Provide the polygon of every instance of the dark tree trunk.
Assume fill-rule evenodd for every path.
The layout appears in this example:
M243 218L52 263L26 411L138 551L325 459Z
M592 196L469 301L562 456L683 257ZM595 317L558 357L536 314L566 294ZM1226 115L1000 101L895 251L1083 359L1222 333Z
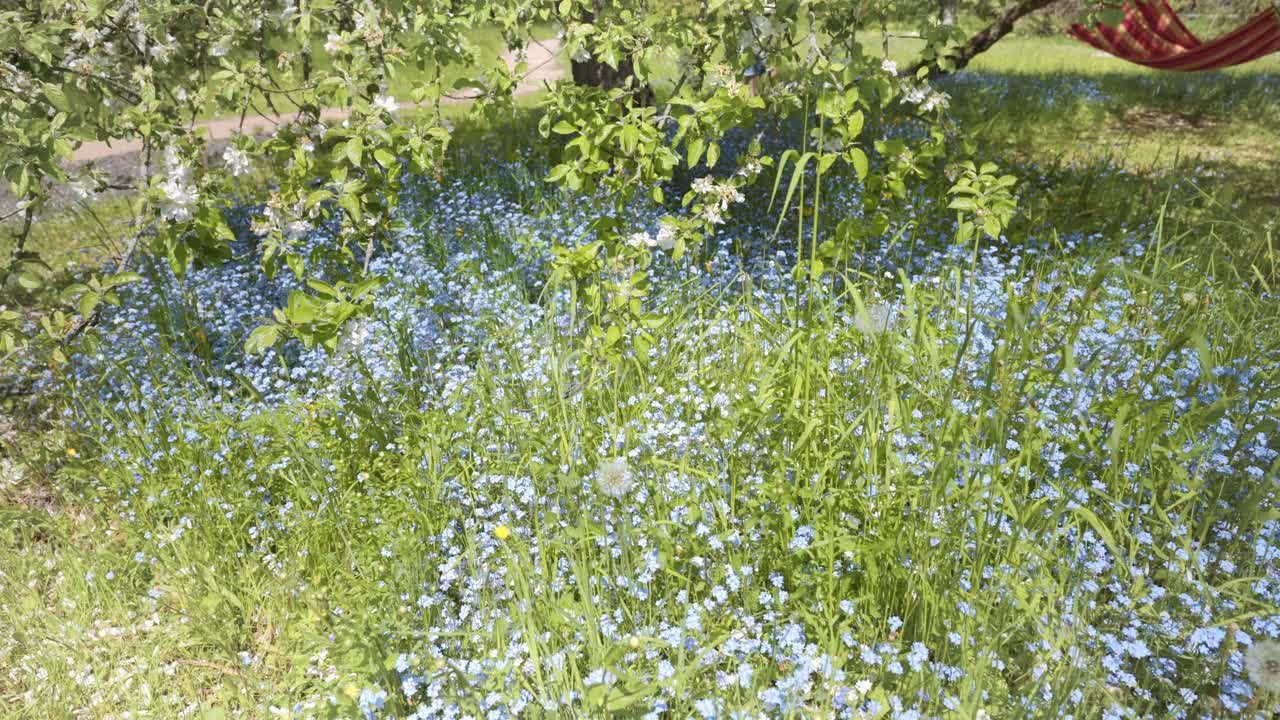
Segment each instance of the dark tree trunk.
M964 68L975 56L985 51L1010 32L1018 20L1035 11L1062 0L1015 0L999 12L992 23L969 39L969 41L955 52L947 56L954 63L950 71L943 71L934 60L923 60L914 64L907 70L907 74L913 75L923 67L929 67L931 75L935 76Z
M634 77L634 68L631 58L626 58L619 62L618 68L614 69L607 64L592 57L586 60L571 59L571 73L575 84L592 86L608 89L619 88L625 86L628 79Z
M607 90L630 87L632 92L622 102L627 105L650 105L656 101L653 89L636 78L632 58L626 57L619 62L616 69L592 57L586 60L571 60L571 76L576 85L592 86Z
M571 76L575 84L596 87L608 90L626 87L630 83L635 93L630 99L630 103L647 104L653 100L653 89L639 82L635 77L634 59L629 54L620 59L616 69L592 55L585 60L571 59ZM594 23L600 6L597 2L595 11L584 13L584 21Z

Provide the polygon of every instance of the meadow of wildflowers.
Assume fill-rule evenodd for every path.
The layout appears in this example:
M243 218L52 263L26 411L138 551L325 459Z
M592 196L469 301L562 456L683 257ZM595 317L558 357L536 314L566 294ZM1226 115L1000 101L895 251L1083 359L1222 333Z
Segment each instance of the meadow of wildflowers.
M701 253L673 263L658 220L672 208L635 207L625 236L656 254L646 306L665 318L648 352L605 363L587 351L569 289L548 283L553 245L587 243L604 198L570 198L544 188L545 150L531 137L518 160L479 146L461 151L456 177L420 180L402 203L403 231L371 267L389 279L371 316L351 326L335 352L290 345L258 357L240 352L248 330L292 289L290 275L267 279L249 253L177 279L157 261L103 319L103 339L74 355L70 374L42 381L73 401L61 412L71 456L62 471L84 507L76 521L97 539L93 554L31 556L27 576L0 577L12 621L26 605L48 604L45 621L0 631L0 692L25 716L231 717L446 718L566 717L739 718L1270 718L1280 711L1280 440L1280 306L1270 289L1206 264L1157 220L1102 225L1085 218L1023 224L978 246L952 244L955 216L925 187L880 241L855 244L820 281L792 272L816 222L776 235L766 187L747 191ZM825 180L816 208L795 215L856 221L860 187L852 175ZM1055 176L1024 166L1024 203L1052 192ZM1048 102L1098 89L1086 84L1048 89ZM1111 169L1117 188L1144 182ZM306 242L335 243L322 226Z

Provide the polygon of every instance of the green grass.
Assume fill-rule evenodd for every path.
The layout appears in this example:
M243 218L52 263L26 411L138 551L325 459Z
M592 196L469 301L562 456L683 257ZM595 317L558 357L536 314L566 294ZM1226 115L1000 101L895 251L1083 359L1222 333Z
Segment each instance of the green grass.
M353 711L343 689L388 683L386 665L415 644L382 638L381 629L412 639L424 626L412 602L429 570L418 566L425 536L465 524L462 546L488 554L499 522L514 529L484 566L503 574L516 599L481 592L481 603L513 608L509 625L471 638L481 653L517 630L540 640L529 652L548 655L567 644L580 643L582 663L530 677L528 686L547 698L580 686L581 675L625 651L628 643L604 634L594 603L569 590L535 598L526 589L553 570L551 557L566 556L578 576L630 574L644 560L634 548L614 558L595 544L605 542L604 502L590 493L591 464L572 449L598 447L603 427L646 428L649 402L684 404L655 391L697 388L734 397L732 410L710 421L719 443L773 437L715 469L675 456L644 456L633 462L651 477L730 478L744 490L708 483L693 508L722 508L704 519L714 537L751 532L774 538L769 563L786 563L786 546L801 521L770 510L779 501L817 528L820 542L802 565L782 565L815 612L797 619L821 629L812 639L838 653L843 630L885 641L887 617L906 617L913 638L938 638L950 631L1006 637L1011 645L1042 638L1021 609L984 607L982 628L947 621L957 600L983 604L981 595L956 591L965 569L945 539L965 534L963 514L948 520L947 507L988 507L991 495L1017 494L1017 478L1039 469L1033 452L1005 467L994 488L945 489L954 473L974 472L963 461L940 452L937 471L921 478L906 473L911 449L886 445L883 417L906 423L917 410L946 420L936 439L939 448L1004 443L1014 429L1028 449L1059 440L1052 432L1008 422L1024 401L1013 384L998 392L947 382L956 342L943 323L963 316L943 286L908 289L904 322L916 327L915 339L900 348L831 323L831 305L818 304L772 316L749 294L718 299L692 290L666 309L669 322L659 334L668 355L688 362L654 362L533 381L512 379L528 359L501 315L479 321L500 339L467 385L440 405L423 409L421 398L368 394L246 418L212 413L193 423L87 404L96 422L143 429L118 437L133 458L165 452L144 476L95 459L92 438L55 434L24 448L37 476L3 494L0 629L0 707L23 717L103 717L128 710L166 717L195 707L197 715L238 709L252 715L336 695L343 714ZM1162 315L1153 332L1209 338L1208 361L1263 360L1279 339L1274 308L1227 282L1205 282L1175 256L1144 264L1143 275L1117 280L1136 296L1171 287L1213 300ZM1017 566L997 582L1021 589L1033 607L1058 607L1068 592L1041 544L1061 538L1043 526L1044 537L1007 538L993 530L980 536L974 565ZM1084 309L998 330L1009 352L992 355L983 371L999 375L1028 362L1036 349L1110 317L1100 309ZM701 581L680 577L705 542L661 521L684 504L655 498L644 510L654 523L637 529L676 569L655 588L669 604L680 591L706 591ZM1216 421L1213 407L1135 415L1117 398L1112 431L1148 439L1175 425L1188 436ZM1153 457L1139 444L1114 447L1098 482L1117 509L1136 499L1121 472L1128 462L1155 463L1159 472L1183 477L1180 456ZM570 517L490 515L484 503L502 502L508 491L484 483L492 477L531 477L540 502L574 509ZM292 498L286 528L250 538L267 496ZM690 656L677 656L675 686L697 698L714 687ZM477 434L506 451L479 466L451 452L458 438ZM1172 541L1206 532L1224 511L1206 511L1189 529L1152 518L1145 527ZM850 345L866 346L870 361L852 387L830 370ZM567 359L581 350L578 340L548 327L534 334L542 352ZM878 572L851 585L823 580L847 556ZM721 568L755 565L762 556L730 547L714 561ZM660 617L651 602L625 604L629 627ZM1103 519L1122 547L1136 547L1123 513ZM817 611L856 596L860 611L847 620ZM733 617L708 617L708 636L741 631ZM1046 507L1009 508L1014 513L1071 516L1064 500ZM448 488L475 482L475 508L460 505ZM996 698L1010 679L993 672L975 679ZM879 502L867 502L875 477L898 486ZM937 400L961 397L978 404L971 416ZM1051 682L1066 683L1078 669L1051 663ZM734 331L708 337L698 330L718 317ZM957 649L940 660L976 668L976 659ZM222 440L238 433L266 438L259 448ZM1162 342L1139 357L1154 365L1171 346ZM744 707L761 710L750 693L728 694ZM1223 328L1251 329L1223 345ZM1031 381L1039 393L1055 382L1047 375ZM1174 494L1169 503L1197 502L1195 494ZM901 568L902 557L927 559L924 565ZM532 537L541 540L539 557L526 554ZM1081 271L1064 261L1042 270ZM1102 264L1116 249L1092 251ZM1066 528L1089 527L1083 515ZM392 439L397 451L375 450Z
M70 268L92 266L102 257L116 255L122 252L125 240L132 234L128 225L132 215L129 198L117 195L109 199L100 199L83 202L77 201L60 211L51 214L34 223L26 243L26 249L38 253L55 272ZM0 227L0 256L8 257L14 249L16 235L21 226L19 221L13 220Z
M1159 77L1178 74L1154 70L1120 60L1065 35L1041 37L1012 34L1002 39L990 49L976 57L968 68L974 71L1028 74L1032 75L1061 74L1094 76L1118 74L1122 75ZM922 40L900 37L901 33L891 30L890 47L890 58L904 64L912 60L924 44ZM1225 70L1229 75L1245 75L1280 72L1280 59L1273 55L1247 64ZM859 37L868 51L880 52L881 38L878 33L868 32Z

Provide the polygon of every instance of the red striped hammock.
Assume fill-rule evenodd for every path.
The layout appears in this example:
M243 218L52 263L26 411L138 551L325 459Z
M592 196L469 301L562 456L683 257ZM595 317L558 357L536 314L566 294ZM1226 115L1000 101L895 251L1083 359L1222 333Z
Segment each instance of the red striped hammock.
M1239 28L1209 42L1202 42L1188 30L1165 0L1130 0L1124 6L1125 18L1117 27L1111 27L1098 23L1092 31L1079 24L1071 26L1071 34L1076 38L1116 57L1135 63L1162 70L1191 71L1218 69L1248 62L1280 50L1280 9L1274 7L1261 12Z

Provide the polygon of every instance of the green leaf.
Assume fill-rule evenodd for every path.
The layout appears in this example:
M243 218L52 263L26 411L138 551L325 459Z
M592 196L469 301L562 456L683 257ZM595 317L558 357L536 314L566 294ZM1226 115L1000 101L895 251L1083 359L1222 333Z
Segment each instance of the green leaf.
M651 696L656 691L656 686L650 685L646 685L633 692L626 692L616 688L611 694L606 704L606 710L610 712L619 712L640 702Z
M864 151L859 148L851 148L849 151L850 160L854 167L855 171L861 180L865 180L869 172L869 162L867 156Z
M126 284L138 282L142 280L142 276L136 272L126 271L115 274L107 279L107 285L111 287L115 287Z
M259 327L252 331L245 344L245 352L252 354L258 354L268 349L276 344L280 337L281 329L279 325L270 324Z
M620 145L623 151L627 155L634 155L639 141L639 129L634 125L627 125L622 128L619 138Z
M1002 229L999 219L989 214L983 221L984 229L987 235L993 238L998 238Z
M30 271L23 271L18 273L17 280L19 286L27 290L35 290L43 286L43 282L39 276Z
M339 205L351 215L352 219L358 222L362 219L363 213L360 204L360 199L354 194L350 192L344 192L339 198Z
M823 154L819 160L817 173L821 176L825 174L839 157L839 154Z
M65 94L62 89L54 85L46 84L43 89L45 98L58 110L64 112L70 112L71 108Z
M792 158L799 157L799 152L794 149L787 149L781 156L779 160L769 204L768 211L772 212L773 205L779 188L784 171L788 163Z
M687 163L690 168L695 167L701 158L705 148L705 141L701 138L695 138L689 141L687 149Z
M805 153L799 157L792 174L787 193L782 207L779 213L778 221L774 232L775 236L780 232L783 224L786 219L786 214L791 205L795 192L804 175L804 171L809 161L813 160L816 156L814 152L810 151Z
M331 285L319 279L307 279L307 285L315 291L320 294L333 299L341 299L341 293Z
M92 314L94 310L102 301L102 296L96 293L86 293L79 299L78 308L82 317L88 317Z
M847 127L847 140L851 141L858 137L861 133L864 125L864 116L862 111L857 111L849 116Z
M311 323L316 317L318 308L314 300L298 290L294 290L289 295L286 314L291 323L301 325Z

